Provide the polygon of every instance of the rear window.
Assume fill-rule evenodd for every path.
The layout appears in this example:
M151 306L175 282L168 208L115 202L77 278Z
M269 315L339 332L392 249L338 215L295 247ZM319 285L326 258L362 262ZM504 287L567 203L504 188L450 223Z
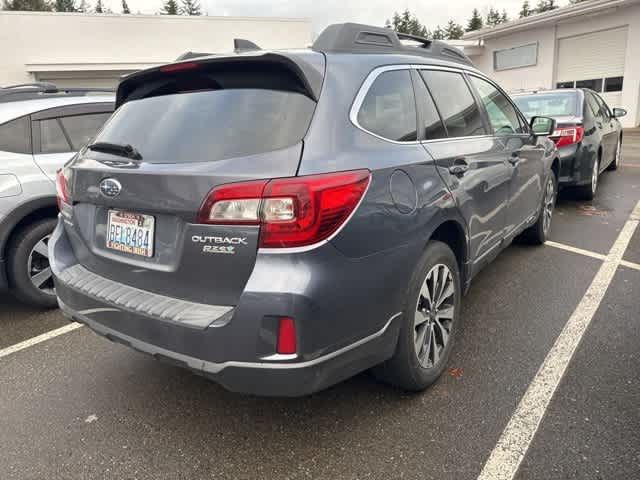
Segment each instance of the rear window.
M315 102L303 94L291 91L250 88L238 88L167 94L130 101L121 106L107 123L95 141L132 145L140 152L145 161L153 163L182 163L214 161L272 151L294 145L302 139L308 129L315 107Z
M513 100L520 109L524 115L530 118L534 116L563 116L576 115L577 111L576 93L558 93L554 94L519 95L512 97Z

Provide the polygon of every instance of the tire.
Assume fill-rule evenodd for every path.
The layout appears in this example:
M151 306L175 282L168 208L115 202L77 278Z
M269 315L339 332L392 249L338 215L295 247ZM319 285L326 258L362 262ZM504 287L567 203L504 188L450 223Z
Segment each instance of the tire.
M613 171L617 170L620 164L621 156L621 148L622 140L623 139L619 138L617 143L613 161L611 162L607 168L607 170L612 171Z
M9 281L14 295L23 302L43 308L52 308L57 306L56 296L48 260L48 254L45 247L51 234L57 223L57 219L43 219L30 224L24 227L19 231L9 247L8 266ZM41 281L39 288L34 284ZM34 277L39 273L40 277Z
M580 197L585 200L593 200L596 195L599 182L599 174L600 154L597 159L596 159L592 168L591 182L587 185L578 188L577 191Z
M545 243L550 232L551 222L557 197L557 180L554 172L551 171L546 183L539 214L534 225L525 230L522 234L522 238L528 243L533 244L541 244Z
M422 391L436 381L446 367L460 322L460 304L462 291L458 264L455 255L447 245L439 241L430 241L419 260L408 287L396 351L390 360L373 369L374 376L380 380L408 391ZM429 301L422 293L426 291L438 293L438 289L433 282L436 271L445 280L440 305L436 308L428 308ZM420 348L416 347L417 341L420 336L425 340L419 344ZM437 348L427 349L427 340L432 348L434 340Z

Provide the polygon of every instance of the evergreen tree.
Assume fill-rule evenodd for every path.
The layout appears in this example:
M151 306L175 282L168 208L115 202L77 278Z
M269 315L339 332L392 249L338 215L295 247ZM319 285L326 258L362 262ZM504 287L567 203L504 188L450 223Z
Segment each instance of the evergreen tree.
M129 14L131 13L127 3L126 0L122 0L122 13L125 14Z
M166 0L160 13L162 14L169 15L178 15L178 5L176 0Z
M505 9L503 9L501 16L500 24L501 23L505 23L509 21L508 15Z
M55 0L55 11L60 12L73 12L77 11L75 4L75 0Z
M540 13L553 10L559 8L559 7L556 2L556 0L539 0L537 5L536 8L536 13Z
M436 29L433 31L432 38L435 40L442 40L446 38L446 32L439 26L441 25L437 25Z
M201 15L201 9L198 0L181 0L180 13L186 15L197 16Z
M398 32L417 36L426 37L430 36L429 30L407 9L401 14L395 12L391 20L387 20L386 26Z
M531 8L530 5L529 0L524 0L521 9L519 13L519 18L522 18L527 17L535 13Z
M103 7L102 0L97 0L96 6L94 12L97 13L103 13Z
M445 28L446 39L453 40L461 39L464 33L464 28L459 24L450 19Z
M477 30L482 29L484 25L483 20L477 8L474 8L472 12L472 16L469 20L466 30L468 32Z
M52 5L46 0L3 0L2 5L2 9L6 10L23 11L52 11Z
M486 17L486 22L485 20L486 25L492 27L497 25L501 23L502 19L500 12L492 7L490 7Z

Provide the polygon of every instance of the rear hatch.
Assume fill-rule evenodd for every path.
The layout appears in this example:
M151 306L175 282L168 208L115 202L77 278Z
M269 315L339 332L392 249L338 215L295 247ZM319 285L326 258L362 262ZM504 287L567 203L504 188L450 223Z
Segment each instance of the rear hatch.
M311 122L319 93L324 66L323 55L309 52L299 56L268 53L245 56L213 57L195 62L185 62L140 72L124 80L118 88L117 110L94 141L94 147L85 148L63 171L67 187L71 218L65 224L76 256L84 267L104 277L151 292L195 302L219 305L235 305L252 271L257 253L259 226L253 224L209 225L199 221L210 192L220 185L243 181L296 176L303 148L303 138Z

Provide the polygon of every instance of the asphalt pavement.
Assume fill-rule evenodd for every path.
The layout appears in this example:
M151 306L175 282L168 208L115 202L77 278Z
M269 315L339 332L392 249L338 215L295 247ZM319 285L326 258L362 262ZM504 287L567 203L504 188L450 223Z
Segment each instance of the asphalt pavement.
M552 227L552 243L538 248L516 244L506 250L476 278L463 303L464 326L446 373L433 387L420 394L406 394L378 383L365 373L310 397L295 399L266 399L229 393L210 381L99 338L83 327L2 357L3 349L69 324L57 311L39 312L0 295L0 479L200 479L309 479L476 479L499 443L552 347L583 299L640 198L640 133L625 136L622 168L602 175L599 194L593 202L580 201L568 192L560 196ZM515 477L519 479L640 479L640 228L635 231L610 284L549 403Z

